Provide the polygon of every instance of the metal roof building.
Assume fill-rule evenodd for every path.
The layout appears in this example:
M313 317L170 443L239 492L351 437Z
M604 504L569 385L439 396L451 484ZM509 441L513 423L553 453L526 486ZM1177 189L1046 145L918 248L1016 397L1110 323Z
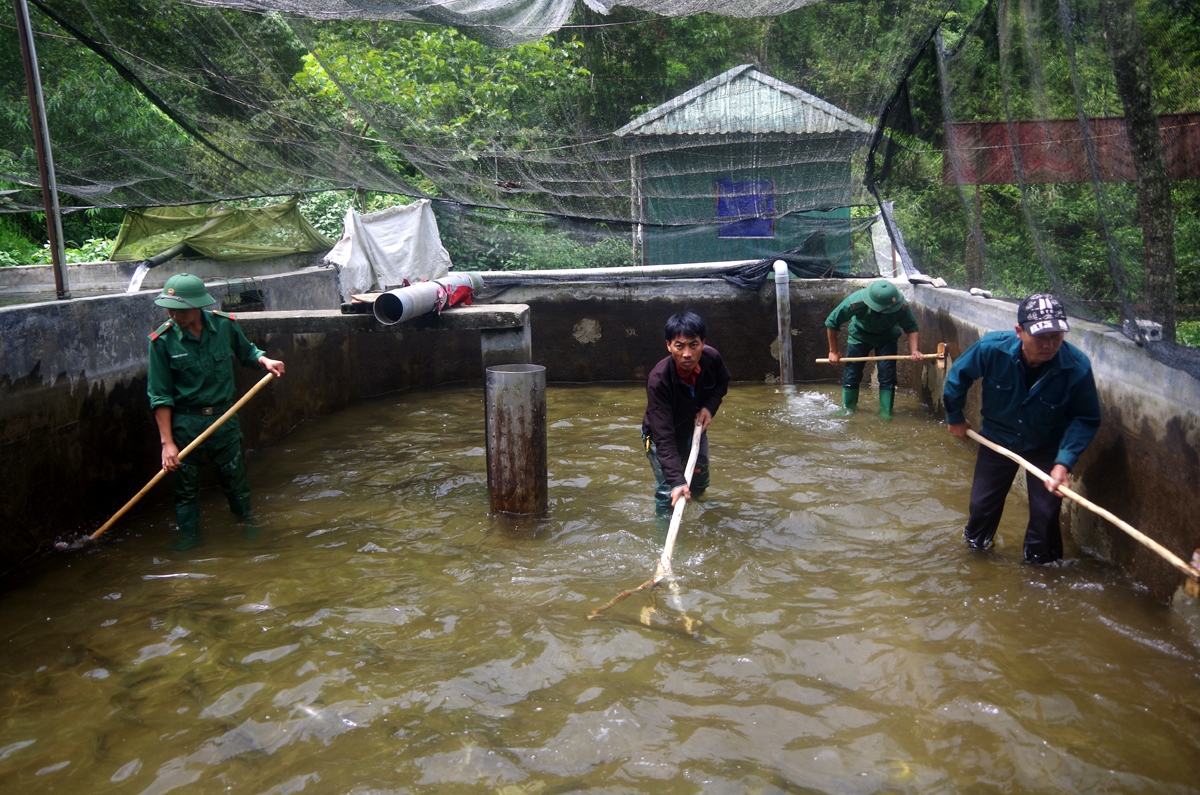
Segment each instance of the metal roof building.
M828 261L830 269L838 268L848 251L852 155L873 133L872 125L819 98L744 64L729 70L637 117L613 133L629 143L631 174L631 209L640 222L634 232L635 262L651 264L760 258L799 248Z
M811 94L758 71L752 64L744 64L731 69L641 115L614 133L617 137L659 135L713 135L726 133L813 135L844 133L873 133L872 125Z

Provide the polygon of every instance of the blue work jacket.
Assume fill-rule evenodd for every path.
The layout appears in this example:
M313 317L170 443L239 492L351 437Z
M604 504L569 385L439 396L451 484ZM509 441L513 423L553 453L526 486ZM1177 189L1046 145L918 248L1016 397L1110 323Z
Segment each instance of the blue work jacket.
M1089 358L1081 351L1065 341L1050 363L1048 371L1027 391L1021 361L1021 341L1014 331L988 333L955 361L947 376L943 391L943 400L948 424L961 423L968 390L974 381L982 378L981 435L1018 453L1058 445L1055 462L1071 469L1096 434L1100 423L1100 407Z

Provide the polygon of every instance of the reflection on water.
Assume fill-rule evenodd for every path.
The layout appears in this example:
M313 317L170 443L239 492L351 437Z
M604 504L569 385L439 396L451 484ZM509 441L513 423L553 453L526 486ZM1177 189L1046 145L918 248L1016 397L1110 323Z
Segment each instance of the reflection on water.
M902 396L896 421L884 425L869 410L847 419L834 417L831 389L783 394L770 387L736 386L712 427L713 487L686 515L675 562L684 607L710 627L698 639L638 623L651 598L638 594L598 621L586 612L651 575L659 550L650 476L637 436L645 393L634 385L549 390L551 511L543 520L498 523L487 515L481 388L435 390L391 396L305 426L250 460L262 534L249 540L224 512L219 492L204 494L206 545L186 553L171 553L166 505L140 510L100 550L48 559L11 582L0 603L0 788L7 792L236 793L449 792L545 793L879 791L1185 791L1197 781L1198 655L1186 609L1161 608L1073 549L1065 566L1044 569L1020 566L1023 506L1013 497L994 555L971 554L960 539L974 452Z

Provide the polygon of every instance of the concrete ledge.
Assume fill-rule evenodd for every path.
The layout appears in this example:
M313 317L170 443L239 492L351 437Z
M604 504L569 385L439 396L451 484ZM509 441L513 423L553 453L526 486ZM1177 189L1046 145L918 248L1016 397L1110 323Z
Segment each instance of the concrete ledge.
M306 310L255 312L237 315L237 320L247 334L286 333L332 333L431 330L447 330L458 331L504 329L521 329L529 322L529 306L524 304L494 304L476 306L448 308L439 315L433 314L390 326L381 323L371 314L344 314L339 310Z
M286 273L301 269L319 266L326 252L287 255L246 262L229 262L203 258L173 259L149 271L142 283L143 289L160 290L165 281L176 274L184 272L199 276L207 281L224 279L255 278ZM102 261L91 263L71 263L67 265L67 280L71 291L84 293L102 291L124 292L141 261ZM0 294L19 293L54 292L54 277L51 265L29 265L0 268Z

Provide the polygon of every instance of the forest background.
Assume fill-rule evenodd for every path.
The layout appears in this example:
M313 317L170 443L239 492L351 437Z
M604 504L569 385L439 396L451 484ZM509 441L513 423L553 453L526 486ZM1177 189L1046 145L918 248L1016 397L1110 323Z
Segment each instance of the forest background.
M435 198L445 195L431 170L408 161L360 116L321 64L356 84L355 101L365 101L413 140L452 141L462 152L483 151L502 140L604 137L638 115L738 64L753 63L758 69L876 123L880 74L900 47L888 0L837 0L769 18L745 19L708 15L666 19L622 7L603 17L580 3L568 27L535 43L492 49L453 29L421 23L339 21L320 24L318 35L303 42L275 16L225 12L242 37L268 50L292 77L293 89L334 122L378 143L376 155L420 194ZM1077 99L1051 82L1037 82L1037 91L1000 96L998 28L1002 25L995 0L962 0L941 24L946 46L961 55L947 87L932 46L921 51L902 87L900 106L889 115L879 185L883 198L895 202L896 218L917 267L961 287L971 282L971 224L959 190L942 183L946 94L953 93L955 121L1019 118L1075 117ZM1027 185L982 185L971 197L987 224L987 286L1014 297L1052 288L1040 261L1052 257L1081 298L1113 298L1112 278L1090 184ZM169 153L177 173L201 173L212 154L103 60L35 9L38 52L57 163L67 170L90 136L111 136L128 150ZM1200 4L1186 0L1134 0L1151 68L1154 108L1158 114L1200 112ZM629 264L628 244L616 233L581 244L578 236L539 227L496 223L486 243L450 253L459 267L505 269ZM1200 182L1171 183L1180 341L1200 344L1200 246ZM0 17L0 166L31 157L32 132L10 6ZM63 221L70 262L106 259L124 214L121 208L70 208ZM300 209L326 235L338 237L343 215L351 204L373 210L414 199L411 195L322 190L304 194ZM39 213L0 213L0 266L49 262L44 217ZM1108 218L1133 260L1141 254L1135 185L1112 186ZM1121 116L1123 111L1110 73L1089 74L1088 116ZM1021 2L1024 25L1051 28L1059 24L1060 3ZM1062 67L1068 54L1051 46L1041 54L1040 70ZM1038 205L1042 241L1031 238L1023 206ZM1036 82L1032 64L1018 60L1008 66L1020 82ZM855 215L875 212L871 195L857 188ZM279 200L262 196L241 201L252 206ZM1103 64L1108 58L1098 54L1084 63ZM496 213L499 222L521 214Z

